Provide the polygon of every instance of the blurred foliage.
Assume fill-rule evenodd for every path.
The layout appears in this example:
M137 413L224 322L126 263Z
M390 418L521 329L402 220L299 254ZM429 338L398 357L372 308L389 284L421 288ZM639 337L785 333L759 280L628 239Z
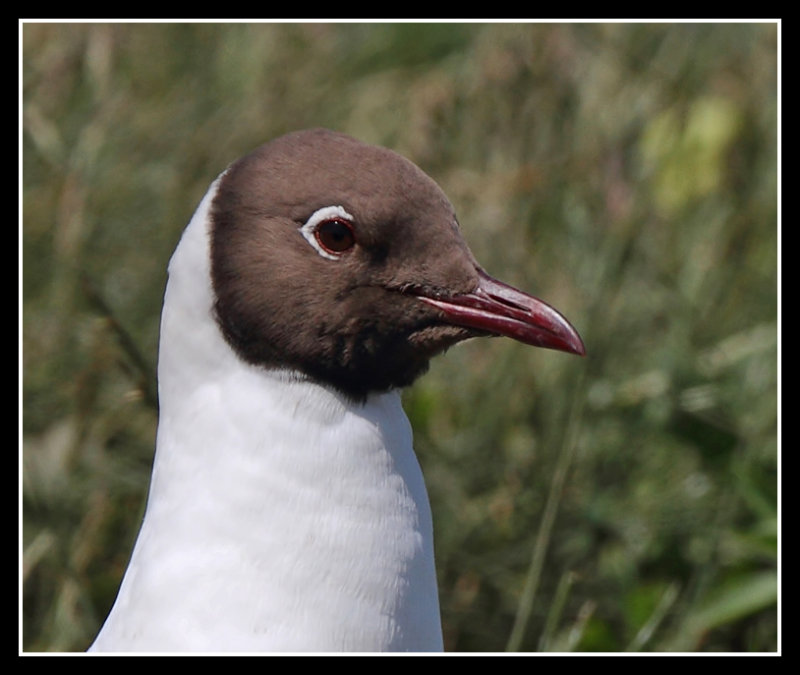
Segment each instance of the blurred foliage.
M587 341L586 359L528 348L505 340L474 340L450 351L404 396L432 500L446 647L458 651L774 651L778 649L777 216L777 28L776 24L81 24L33 23L23 25L23 458L23 649L36 651L85 650L113 601L143 511L157 419L154 379L160 305L167 259L209 182L231 161L260 143L291 129L325 125L395 149L421 165L449 193L476 256L490 272L545 298L569 316Z

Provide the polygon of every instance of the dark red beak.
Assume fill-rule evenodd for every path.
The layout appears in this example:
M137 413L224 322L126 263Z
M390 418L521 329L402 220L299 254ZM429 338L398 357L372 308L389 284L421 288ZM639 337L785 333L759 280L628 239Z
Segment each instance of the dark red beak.
M419 295L421 300L441 310L449 323L486 332L491 334L509 337L526 344L585 356L585 347L578 333L560 313L544 302L497 280L479 270L479 286L470 293L442 299Z

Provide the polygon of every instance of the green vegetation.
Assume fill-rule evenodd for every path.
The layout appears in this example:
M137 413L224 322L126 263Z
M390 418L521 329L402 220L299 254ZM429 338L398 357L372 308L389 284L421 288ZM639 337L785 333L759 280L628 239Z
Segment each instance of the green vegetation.
M586 359L529 348L506 340L476 340L451 349L405 396L434 510L441 597L447 649L459 651L774 651L778 649L778 428L777 28L776 24L326 24L26 24L23 29L23 579L22 646L29 651L85 650L113 600L143 512L157 419L155 370L160 305L170 253L210 181L233 159L276 135L297 128L325 125L398 150L422 166L449 193L474 252L489 272L539 295L563 311L586 339Z

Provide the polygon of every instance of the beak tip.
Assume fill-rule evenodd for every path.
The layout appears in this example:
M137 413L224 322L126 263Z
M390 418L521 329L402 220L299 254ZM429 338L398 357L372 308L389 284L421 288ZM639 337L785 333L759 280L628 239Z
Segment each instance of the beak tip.
M582 339L579 334L575 331L574 339L572 345L574 354L581 357L586 357L586 350L585 345Z
M581 357L586 357L586 350L582 339L575 329L569 326L569 332L560 339L549 344L540 345L553 349Z

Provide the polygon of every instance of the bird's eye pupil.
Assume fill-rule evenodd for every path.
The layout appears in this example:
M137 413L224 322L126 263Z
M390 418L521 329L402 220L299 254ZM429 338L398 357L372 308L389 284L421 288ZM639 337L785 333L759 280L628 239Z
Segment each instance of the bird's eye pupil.
M323 221L316 230L315 235L318 242L324 249L332 253L341 253L351 248L355 243L355 237L351 224L345 220L339 218Z

